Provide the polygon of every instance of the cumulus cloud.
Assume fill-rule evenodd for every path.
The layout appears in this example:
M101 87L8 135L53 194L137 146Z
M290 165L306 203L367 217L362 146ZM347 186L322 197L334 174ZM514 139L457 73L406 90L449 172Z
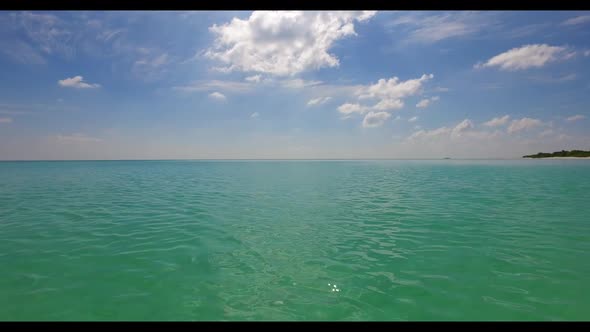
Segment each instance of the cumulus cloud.
M437 96L435 96L429 99L423 99L419 101L416 105L417 108L425 108L429 106L433 101L435 101L439 100L439 97Z
M567 121L572 122L573 122L585 119L586 117L583 115L573 115L575 116L571 116L566 119Z
M427 81L433 78L433 74L423 74L420 78L407 80L408 81L401 81L397 76L389 79L381 79L376 83L366 87L360 91L359 99L376 98L382 100L400 100L409 96L415 95L421 92L422 84Z
M359 104L346 103L338 107L338 111L343 114L346 115L350 115L354 113L356 113L363 114L369 110L370 109L366 107Z
M220 25L214 25L208 29L216 36L214 46L205 51L205 57L220 61L227 66L219 69L226 71L235 71L256 72L283 76L296 74L307 70L325 67L335 67L339 65L339 61L337 57L329 52L334 42L344 37L356 35L354 28L355 22L362 22L374 16L376 12L368 11L349 11L343 12L327 11L323 12L289 11L255 11L246 19L233 18L230 22Z
M0 117L0 123L12 123L13 120L11 119L13 118L5 117Z
M261 115L257 112L253 112L250 116L252 118L256 118L260 116Z
M389 79L379 79L376 83L358 87L355 93L359 102L355 103L345 103L338 107L338 111L348 117L355 113L362 114L371 111L380 111L372 114L379 114L383 112L395 110L403 108L404 104L403 99L420 93L422 92L422 85L427 81L433 78L432 74L427 75L425 74L419 78L402 81L397 77L393 77ZM360 101L364 103L372 103L372 105L361 104Z
M307 106L311 106L320 105L325 103L332 99L331 97L317 97L319 98L314 98L308 101Z
M476 126L470 120L466 119L453 126L448 126L432 129L424 129L415 131L404 139L394 145L393 149L400 155L407 157L411 156L416 158L431 157L478 158L491 158L498 157L519 158L523 155L546 150L556 150L566 148L579 148L587 138L580 137L567 137L558 131L558 127L550 128L538 127L543 129L531 136L512 135L503 129L481 126Z
M58 81L58 84L63 87L68 87L81 89L94 88L99 88L100 86L99 84L91 83L84 82L82 76L78 75L71 78L68 78L61 80Z
M532 129L540 126L543 125L543 122L537 119L525 117L525 118L520 119L516 120L513 120L508 128L508 133L514 133L518 132Z
M502 70L512 71L543 67L545 65L552 62L569 59L575 55L575 52L570 52L566 47L558 46L552 46L545 44L530 44L518 48L514 48L493 57L483 63L479 63L475 65L475 68L491 67L498 67Z
M383 99L373 106L373 109L381 111L390 110L394 110L403 108L404 104L402 100L398 99Z
M509 115L505 115L503 116L494 118L482 124L485 126L490 127L504 126L503 125L507 124L510 118L510 116Z
M371 112L367 113L363 120L362 126L365 128L379 127L380 126L391 116L388 112L377 112L369 111Z
M464 120L453 128L452 133L454 135L459 135L466 131L473 129L474 125L473 124L469 119L466 119Z
M418 120L418 118L419 117L415 116L413 117L409 119L408 118L408 122L414 122Z
M221 93L216 91L217 92L210 93L209 96L210 98L218 100L226 100L226 96Z
M566 20L561 24L565 25L578 25L583 24L590 23L590 15L582 15L580 16L574 17Z

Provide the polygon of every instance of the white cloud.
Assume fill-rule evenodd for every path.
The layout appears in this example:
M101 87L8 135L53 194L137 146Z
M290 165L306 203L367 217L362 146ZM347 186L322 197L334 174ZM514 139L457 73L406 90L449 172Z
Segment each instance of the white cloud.
M246 19L233 18L231 22L221 25L214 25L208 29L217 36L213 47L205 51L205 56L222 62L228 66L220 68L225 71L238 70L248 72L257 72L278 75L293 75L307 70L325 67L335 67L339 65L339 60L328 51L336 41L344 37L355 35L354 23L364 21L375 15L375 12L361 11L349 11L345 12L335 11L316 12L294 11L255 11Z
M419 117L415 116L413 117L409 119L408 118L408 122L414 122L418 120L418 118Z
M68 143L82 143L97 142L101 142L102 140L103 139L92 137L90 137L84 134L80 133L74 133L76 134L68 135L57 135L56 137L58 141Z
M58 81L58 84L63 87L68 87L81 89L92 88L99 88L100 86L99 84L91 83L84 82L82 76L78 75L71 78L68 78L61 80Z
M431 130L420 130L414 133L408 137L408 140L441 139L440 138L454 139L458 139L466 135L469 136L482 136L482 133L472 131L474 127L473 123L469 119L465 119L459 123L453 128L443 127Z
M546 44L530 44L518 48L514 48L491 58L484 63L479 63L475 65L475 68L491 67L498 67L502 70L506 70L511 71L542 67L546 64L560 60L565 60L571 58L576 52L568 52L567 47L554 46L550 46Z
M510 118L510 116L509 115L505 115L503 116L494 118L482 124L485 126L490 127L504 126L503 125L507 124Z
M400 81L398 77L394 77L389 79L381 79L376 83L365 88L360 91L360 99L372 98L385 99L401 99L418 94L421 90L423 83L433 78L433 74L428 75L424 74L420 78L407 80L408 81Z
M255 112L251 114L250 117L252 118L256 118L260 116L261 115L257 112Z
M583 115L573 115L575 116L571 116L566 119L567 121L572 122L573 122L585 119L586 117Z
M320 105L325 103L332 99L332 97L317 97L319 98L314 98L308 101L307 106L311 106Z
M369 111L371 112L367 113L363 120L362 126L365 128L379 127L380 126L391 116L389 113L385 112L377 112Z
M244 79L249 82L253 82L257 83L260 82L261 78L261 75L252 75L254 76L249 76Z
M408 140L414 140L428 138L434 138L442 136L448 135L451 133L452 129L446 127L442 127L440 128L428 131L426 130L420 130L414 133L408 137Z
M585 50L583 53L584 56L590 56L590 50Z
M529 118L526 117L518 120L513 120L508 128L508 133L513 133L521 131L528 130L541 126L543 124L542 121L538 120L539 119Z
M211 93L210 92L209 97L217 100L226 100L226 96L221 93L216 91L216 92Z
M378 101L371 106L355 103L346 103L338 107L338 111L344 114L348 117L355 113L362 114L372 110L381 111L376 113L372 113L371 117L365 117L363 124L375 115L383 116L384 111L401 109L404 106L403 99L407 97L421 93L423 83L433 78L432 74L427 75L425 74L419 78L402 81L397 77L393 77L389 79L380 79L377 83L358 87L355 94L359 100L374 100Z
M369 110L370 109L366 107L359 104L346 103L338 107L338 111L343 114L348 115L355 113L363 114Z
M456 136L461 134L469 130L473 129L473 123L468 119L466 119L454 127L451 133L451 134Z
M561 24L565 25L578 25L583 24L590 23L590 15L581 15L583 16L579 16L568 19Z
M402 100L398 99L383 99L373 106L373 109L381 111L390 110L394 110L403 108L404 104Z
M429 104L430 106L430 99L424 99L420 100L416 106L418 108L424 108L428 107Z
M6 117L0 117L0 123L11 123L13 122L12 118Z
M440 97L436 96L429 99L423 99L419 101L416 105L417 108L424 108L428 107L431 103L431 102L439 100L439 98Z

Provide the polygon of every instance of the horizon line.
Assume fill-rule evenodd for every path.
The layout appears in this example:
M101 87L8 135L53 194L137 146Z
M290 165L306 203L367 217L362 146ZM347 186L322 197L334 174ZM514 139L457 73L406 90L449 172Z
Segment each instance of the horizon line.
M0 160L0 162L49 162L72 161L372 161L405 160L409 161L416 160L524 160L529 159L521 157L505 158L494 157L486 158L458 158L444 157L442 158L172 158L150 159L12 159Z

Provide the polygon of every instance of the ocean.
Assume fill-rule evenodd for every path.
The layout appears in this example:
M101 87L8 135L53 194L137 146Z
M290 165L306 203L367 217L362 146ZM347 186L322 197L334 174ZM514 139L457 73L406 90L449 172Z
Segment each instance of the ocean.
M364 161L170 161L100 161L0 162L0 320L236 320L392 321L399 320L588 320L590 316L590 160L386 160Z

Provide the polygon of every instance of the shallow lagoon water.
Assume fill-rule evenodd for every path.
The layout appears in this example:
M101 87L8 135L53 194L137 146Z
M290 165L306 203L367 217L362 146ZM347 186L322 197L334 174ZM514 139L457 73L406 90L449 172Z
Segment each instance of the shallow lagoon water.
M590 316L590 259L590 161L584 160L395 160L387 161L132 161L0 162L0 320L587 320Z

